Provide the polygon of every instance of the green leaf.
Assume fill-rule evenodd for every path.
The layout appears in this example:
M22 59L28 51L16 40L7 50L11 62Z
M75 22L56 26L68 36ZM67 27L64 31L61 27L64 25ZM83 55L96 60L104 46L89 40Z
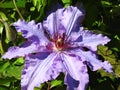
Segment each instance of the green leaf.
M10 27L7 22L4 22L6 33L6 37L8 41L15 41L17 34L17 32Z
M115 64L114 65L114 70L117 77L120 77L120 60L117 60L119 61Z
M65 4L65 8L66 7L72 4L72 0L62 0L63 4Z
M0 78L0 85L4 86L9 87L11 82L15 81L15 78L11 77L7 77L5 78ZM0 88L0 90L1 90L1 89Z
M110 11L113 16L120 16L120 5L115 5Z
M31 11L35 11L35 7L31 7L30 10Z
M24 59L22 58L17 58L17 59L14 63L14 65L23 65L24 61Z
M5 1L4 3L0 4L0 8L15 8L12 0L8 0L10 1ZM16 3L17 7L25 7L26 1L27 0L17 0Z
M95 85L94 89L91 90L115 90L114 86L112 84L110 79L108 78L105 79L101 82L99 84Z
M115 35L114 38L118 40L120 40L120 37L117 35Z
M73 2L70 0L62 0L62 1L64 4L68 3L66 4L71 4Z
M112 79L114 79L116 77L111 73L106 72L102 69L101 69L96 72L100 72L100 74L102 77L106 77L107 76Z
M20 80L21 76L21 71L22 73L23 66L18 66L12 65L8 67L6 71L6 76L10 77L14 77L19 80Z
M9 61L3 62L1 60L0 65L0 73L4 72L9 65L10 65Z
M3 25L4 24L0 23L0 36L2 34L3 30Z
M109 50L107 46L104 46L100 45L99 44L97 53L102 56L105 60L108 60L111 64L115 64L117 60L116 59L115 55L113 54L111 50Z
M49 88L58 87L56 86L61 86L63 83L63 81L61 80L55 80L51 81L51 87Z
M2 40L0 40L0 54L3 55L4 53L3 44Z
M44 90L41 88L47 87L45 83L42 83L42 85L41 83L39 87L34 87L34 90ZM45 90L46 90L46 89L45 88Z
M7 21L8 19L6 15L2 12L0 12L0 17L3 21Z
M112 6L112 3L107 1L101 1L101 3L104 7L108 7Z
M33 4L37 9L39 12L41 9L41 8L45 7L47 3L47 0L32 0Z
M0 90L8 90L8 88L6 87L0 86Z
M113 70L114 70L117 77L120 77L120 60L117 60L115 56L112 52L112 51L108 49L108 47L100 45L98 47L98 54L102 56L105 60L107 60L112 64L113 68ZM111 75L104 72L103 74L103 71L100 71L102 76L108 76Z

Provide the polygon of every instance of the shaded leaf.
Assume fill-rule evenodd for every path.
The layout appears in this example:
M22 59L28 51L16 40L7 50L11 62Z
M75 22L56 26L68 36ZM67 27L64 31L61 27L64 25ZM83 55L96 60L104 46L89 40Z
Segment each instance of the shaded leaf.
M106 72L102 69L101 69L96 72L100 72L101 77L106 77L106 76L112 79L116 78L115 77L112 73L108 73Z
M105 60L107 60L112 64L116 64L116 60L117 62L115 55L111 52L113 51L109 50L107 46L104 46L100 45L99 44L97 53L102 56Z
M0 17L3 21L7 21L8 19L6 15L2 12L0 12Z
M11 77L7 77L5 78L0 78L0 85L4 86L9 87L11 82L15 81L15 78ZM0 90L1 90L1 89L0 88Z
M4 22L6 33L6 37L8 41L15 41L17 34L17 32L10 27L7 22Z
M4 53L3 44L1 39L0 41L0 54L3 55Z

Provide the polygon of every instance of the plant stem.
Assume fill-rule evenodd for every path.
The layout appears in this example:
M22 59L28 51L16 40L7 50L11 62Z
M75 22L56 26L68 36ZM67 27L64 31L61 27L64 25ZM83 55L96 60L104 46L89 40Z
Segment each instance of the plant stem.
M50 90L50 82L47 82L48 86L47 90Z
M21 19L24 20L24 19L17 6L15 0L13 0L14 5Z

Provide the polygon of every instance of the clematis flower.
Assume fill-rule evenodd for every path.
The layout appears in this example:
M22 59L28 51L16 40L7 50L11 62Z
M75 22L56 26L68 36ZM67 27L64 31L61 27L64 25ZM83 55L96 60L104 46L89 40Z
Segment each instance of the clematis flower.
M96 49L97 51L97 45L101 44L102 45L108 44L107 43L111 40L107 37L100 34L95 34L88 30L83 30L83 28L80 24L82 21L84 16L84 12L76 7L70 6L66 8L63 8L59 9L56 11L51 13L47 18L47 19L40 23L36 24L35 21L26 22L23 20L19 20L13 24L18 32L21 32L23 37L27 39L21 46L14 46L9 48L7 52L3 55L3 58L7 58L10 59L20 57L25 57L25 62L23 70L22 69L21 86L22 90L33 90L34 88L47 81L56 79L61 72L65 73L65 77L64 82L67 86L67 90L85 90L89 81L89 76L87 71L87 67L88 65L91 69L91 70L95 71L101 68L102 68L106 71L111 73L112 71L112 67L107 60L103 62L97 58Z

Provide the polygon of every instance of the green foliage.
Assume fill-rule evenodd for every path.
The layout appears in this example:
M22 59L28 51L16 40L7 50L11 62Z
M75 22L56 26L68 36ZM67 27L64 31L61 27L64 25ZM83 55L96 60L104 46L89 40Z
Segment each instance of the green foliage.
M39 11L44 7L46 6L47 2L47 0L30 0L34 3L33 4L37 9Z
M117 77L120 77L120 60L117 60L117 59L111 49L110 51L107 46L103 46L99 45L98 48L98 54L102 56L105 60L107 60L112 64L113 68L114 71ZM111 74L109 74L105 72L103 72L102 70L100 71L102 76L109 76L110 77L111 76L112 78Z
M111 64L115 64L117 60L116 59L115 55L113 54L112 50L109 50L107 46L105 46L99 45L98 48L98 54L102 56L105 60L108 60Z
M72 1L70 0L62 0L63 4L65 4L65 8L66 7L72 4Z
M57 86L61 86L63 83L63 81L61 80L53 80L51 83L51 87L49 88L53 88Z
M15 8L14 5L13 0L8 0L10 1L6 0L6 2L2 3L0 3L0 8ZM16 4L17 4L18 7L23 7L24 9L26 2L26 0L17 0Z
M89 85L88 90L119 90L120 88L120 81L119 83L120 77L120 24L119 26L120 18L120 1L118 0L1 0L0 3L0 52L1 56L5 53L10 46L16 45L21 45L21 44L24 40L19 32L17 34L13 26L12 28L12 23L16 21L21 18L21 19L25 19L27 21L34 20L37 22L42 21L47 15L46 13L48 12L54 3L58 2L65 7L69 6L70 5L74 5L78 2L82 3L86 13L85 19L83 25L86 28L94 30L95 33L101 33L106 35L111 38L111 42L106 46L99 45L97 53L99 54L99 58L102 60L106 60L110 62L111 63L113 67L114 73L110 74L106 72L105 73L102 69L96 72L93 72L89 70L90 77L90 81ZM20 90L20 85L21 73L23 66L24 62L23 58L14 59L10 60L4 60L0 57L0 90ZM63 83L63 78L64 76L58 80L57 78L56 80L41 84L40 87L36 87L35 90L47 90L48 86L52 90L66 90L65 87L66 87Z
M101 0L101 3L103 7L111 7L112 5L112 3L108 1L105 1Z

